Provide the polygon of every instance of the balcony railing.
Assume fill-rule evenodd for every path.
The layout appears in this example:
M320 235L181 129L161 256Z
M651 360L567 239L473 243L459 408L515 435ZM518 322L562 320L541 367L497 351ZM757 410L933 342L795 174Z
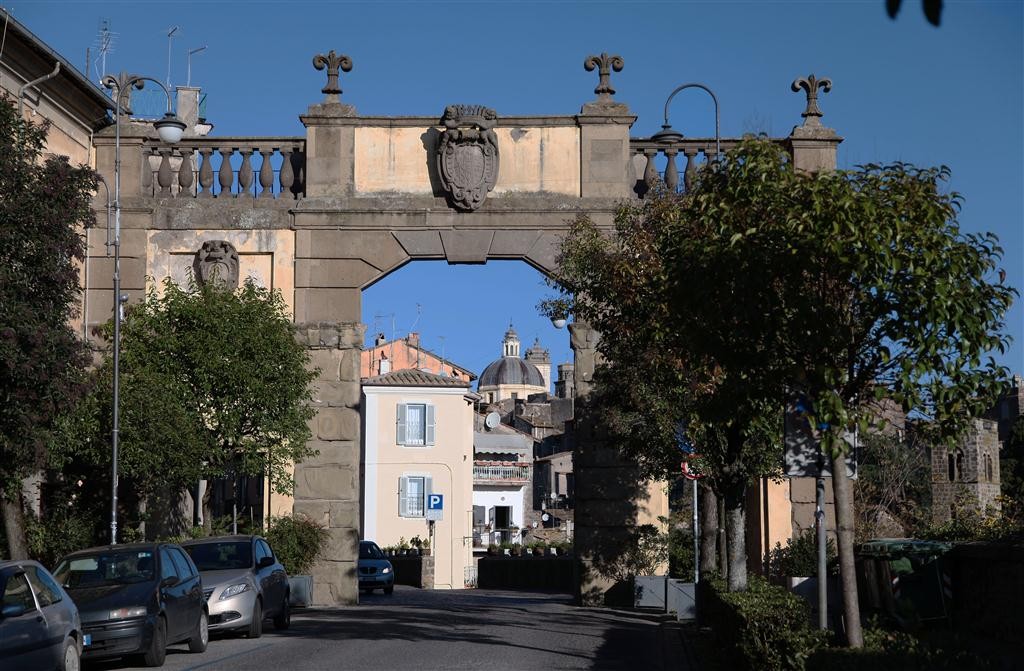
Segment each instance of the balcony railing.
M474 482L526 483L530 478L530 464L526 463L506 462L484 462L476 461L473 467L473 476Z
M143 148L142 194L154 197L238 198L295 200L302 197L305 190L305 137L201 137L186 138L174 146L148 142Z

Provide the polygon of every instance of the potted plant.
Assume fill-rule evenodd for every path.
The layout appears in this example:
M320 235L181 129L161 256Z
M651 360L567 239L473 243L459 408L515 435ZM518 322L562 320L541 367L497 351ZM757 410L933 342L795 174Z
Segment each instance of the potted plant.
M327 528L307 517L298 515L275 517L266 533L266 537L279 561L283 564L289 577L289 598L291 606L307 606L312 603L313 591L313 577L309 572L326 545L328 538Z
M555 328L561 329L565 327L570 313L570 306L568 298L552 298L543 300L538 306L540 312L549 318Z
M430 556L431 552L431 546L429 538L423 540L421 544L421 553L425 556Z

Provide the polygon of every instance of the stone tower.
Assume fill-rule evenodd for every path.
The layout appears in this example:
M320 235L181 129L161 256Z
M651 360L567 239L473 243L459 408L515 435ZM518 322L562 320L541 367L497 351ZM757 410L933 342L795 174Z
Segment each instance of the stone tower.
M549 350L543 348L538 338L535 338L533 345L526 351L525 360L536 367L543 377L545 390L550 394L551 386L551 363Z
M954 450L933 449L931 453L932 493L932 513L934 522L941 523L954 519L968 506L981 513L989 509L999 509L1000 478L999 465L999 438L996 421L975 419L960 445Z

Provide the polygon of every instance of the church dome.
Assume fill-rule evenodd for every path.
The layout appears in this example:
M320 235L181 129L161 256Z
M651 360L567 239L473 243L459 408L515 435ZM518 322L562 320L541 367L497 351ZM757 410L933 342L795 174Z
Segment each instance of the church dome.
M479 378L478 389L488 387L496 387L500 385L526 385L544 387L544 380L539 370L533 365L516 356L506 356L494 361L487 366Z

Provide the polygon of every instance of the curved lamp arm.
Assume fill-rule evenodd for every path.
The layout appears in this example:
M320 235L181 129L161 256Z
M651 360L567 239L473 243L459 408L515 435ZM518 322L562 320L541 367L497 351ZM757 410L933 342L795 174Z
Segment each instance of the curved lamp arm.
M715 129L716 151L716 160L718 160L721 154L720 143L720 127L719 106L717 97L711 89L705 85L700 83L687 83L679 86L673 90L667 99L664 108L664 119L663 130L651 137L654 139L660 136L666 139L674 139L677 137L681 139L682 135L671 129L669 122L669 108L672 101L675 96L682 91L689 88L698 88L703 90L709 94L713 100L715 111Z

